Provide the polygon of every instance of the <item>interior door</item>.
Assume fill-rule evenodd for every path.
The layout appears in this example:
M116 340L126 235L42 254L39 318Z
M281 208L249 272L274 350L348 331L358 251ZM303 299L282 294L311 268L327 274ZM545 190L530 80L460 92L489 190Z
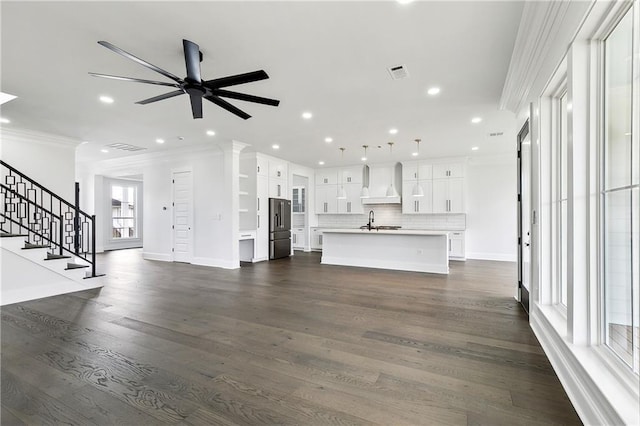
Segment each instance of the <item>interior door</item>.
M518 243L518 299L527 313L529 313L530 303L531 261L531 148L529 126L529 121L527 121L518 134Z
M193 195L191 171L184 171L182 172L173 172L172 180L173 184L173 261L190 263L192 258L192 249L193 245L192 236L192 199Z

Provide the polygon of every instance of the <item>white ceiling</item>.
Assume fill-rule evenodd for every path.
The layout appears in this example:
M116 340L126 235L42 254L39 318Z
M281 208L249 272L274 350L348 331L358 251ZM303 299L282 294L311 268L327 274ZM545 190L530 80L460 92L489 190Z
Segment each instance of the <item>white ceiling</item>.
M435 157L514 152L515 118L511 112L497 110L524 3L511 1L417 2L404 5L392 1L362 2L18 2L1 1L1 49L2 61L1 90L19 97L2 106L2 116L11 120L9 126L45 132L90 142L78 148L78 160L94 160L132 154L123 151L99 152L104 145L119 142L149 148L146 152L233 140L249 143L253 149L312 167L323 159L327 166L360 162L363 144L369 144L369 162L410 159L415 147L414 138L422 138L421 156ZM137 101L167 92L171 88L90 77L88 71L162 81L167 79L96 44L102 39L179 76L186 75L182 49L183 37L199 44L205 58L201 64L203 80L263 69L271 79L232 87L228 89L282 100L279 108L232 100L228 100L253 116L245 121L205 100L203 120L192 119L187 95L142 106ZM404 64L411 76L403 80L392 80L386 68ZM442 92L433 98L425 93L430 86L440 86ZM97 101L103 93L116 99L109 106ZM303 110L315 114L311 120L301 119ZM484 118L480 125L469 122L475 115ZM214 138L204 135L207 128L216 131ZM396 136L387 134L392 126L400 130ZM392 158L386 144L395 141ZM489 137L492 132L505 132L503 137ZM328 135L335 139L330 145L323 141ZM339 146L348 148L341 160ZM280 151L272 151L271 144L280 144ZM157 145L156 138L165 138L166 144Z

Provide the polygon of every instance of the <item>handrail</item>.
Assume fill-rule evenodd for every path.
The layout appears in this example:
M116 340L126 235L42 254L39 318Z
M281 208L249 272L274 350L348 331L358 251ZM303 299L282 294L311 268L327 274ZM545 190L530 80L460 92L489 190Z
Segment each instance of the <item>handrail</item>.
M31 184L36 185L42 190L46 192L57 200L65 204L69 207L75 210L76 208L75 206L41 184L25 175L5 162L0 159L0 165L4 166L11 171L30 182ZM85 212L80 209L78 209L80 213L90 217L91 215Z
M62 219L61 216L57 215L50 211L39 205L33 201L13 190L5 185L1 183L0 184L0 188L5 189L5 190L10 192L14 195L21 199L25 200L28 203L37 207L52 216L60 220Z

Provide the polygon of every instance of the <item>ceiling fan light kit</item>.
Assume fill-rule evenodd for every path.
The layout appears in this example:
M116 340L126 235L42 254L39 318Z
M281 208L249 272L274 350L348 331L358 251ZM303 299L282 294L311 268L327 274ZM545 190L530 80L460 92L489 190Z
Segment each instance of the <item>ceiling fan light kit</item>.
M88 72L92 76L97 77L171 87L175 88L176 90L137 102L135 103L144 105L184 94L189 95L193 119L203 118L202 99L209 101L245 120L251 117L250 115L221 98L228 98L273 106L279 106L278 100L241 93L222 89L227 87L266 79L270 78L265 71L261 70L209 80L202 80L200 66L203 56L197 44L183 38L183 47L187 76L183 79L133 55L106 41L98 41L98 43L114 52L162 75L174 82L166 82L149 80Z

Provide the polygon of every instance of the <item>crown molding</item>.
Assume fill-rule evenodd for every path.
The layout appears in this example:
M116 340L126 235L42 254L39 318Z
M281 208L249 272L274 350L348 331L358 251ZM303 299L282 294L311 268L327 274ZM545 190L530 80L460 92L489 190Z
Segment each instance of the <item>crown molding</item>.
M14 140L22 142L35 143L44 145L55 146L74 149L81 143L81 141L74 139L56 135L36 131L25 129L2 127L0 130L0 140Z
M499 107L503 110L508 110L517 114L533 99L547 82L549 76L545 74L553 70L566 54L571 43L575 38L586 18L599 0L585 1L527 1L524 7L518 31L508 72L505 81Z

